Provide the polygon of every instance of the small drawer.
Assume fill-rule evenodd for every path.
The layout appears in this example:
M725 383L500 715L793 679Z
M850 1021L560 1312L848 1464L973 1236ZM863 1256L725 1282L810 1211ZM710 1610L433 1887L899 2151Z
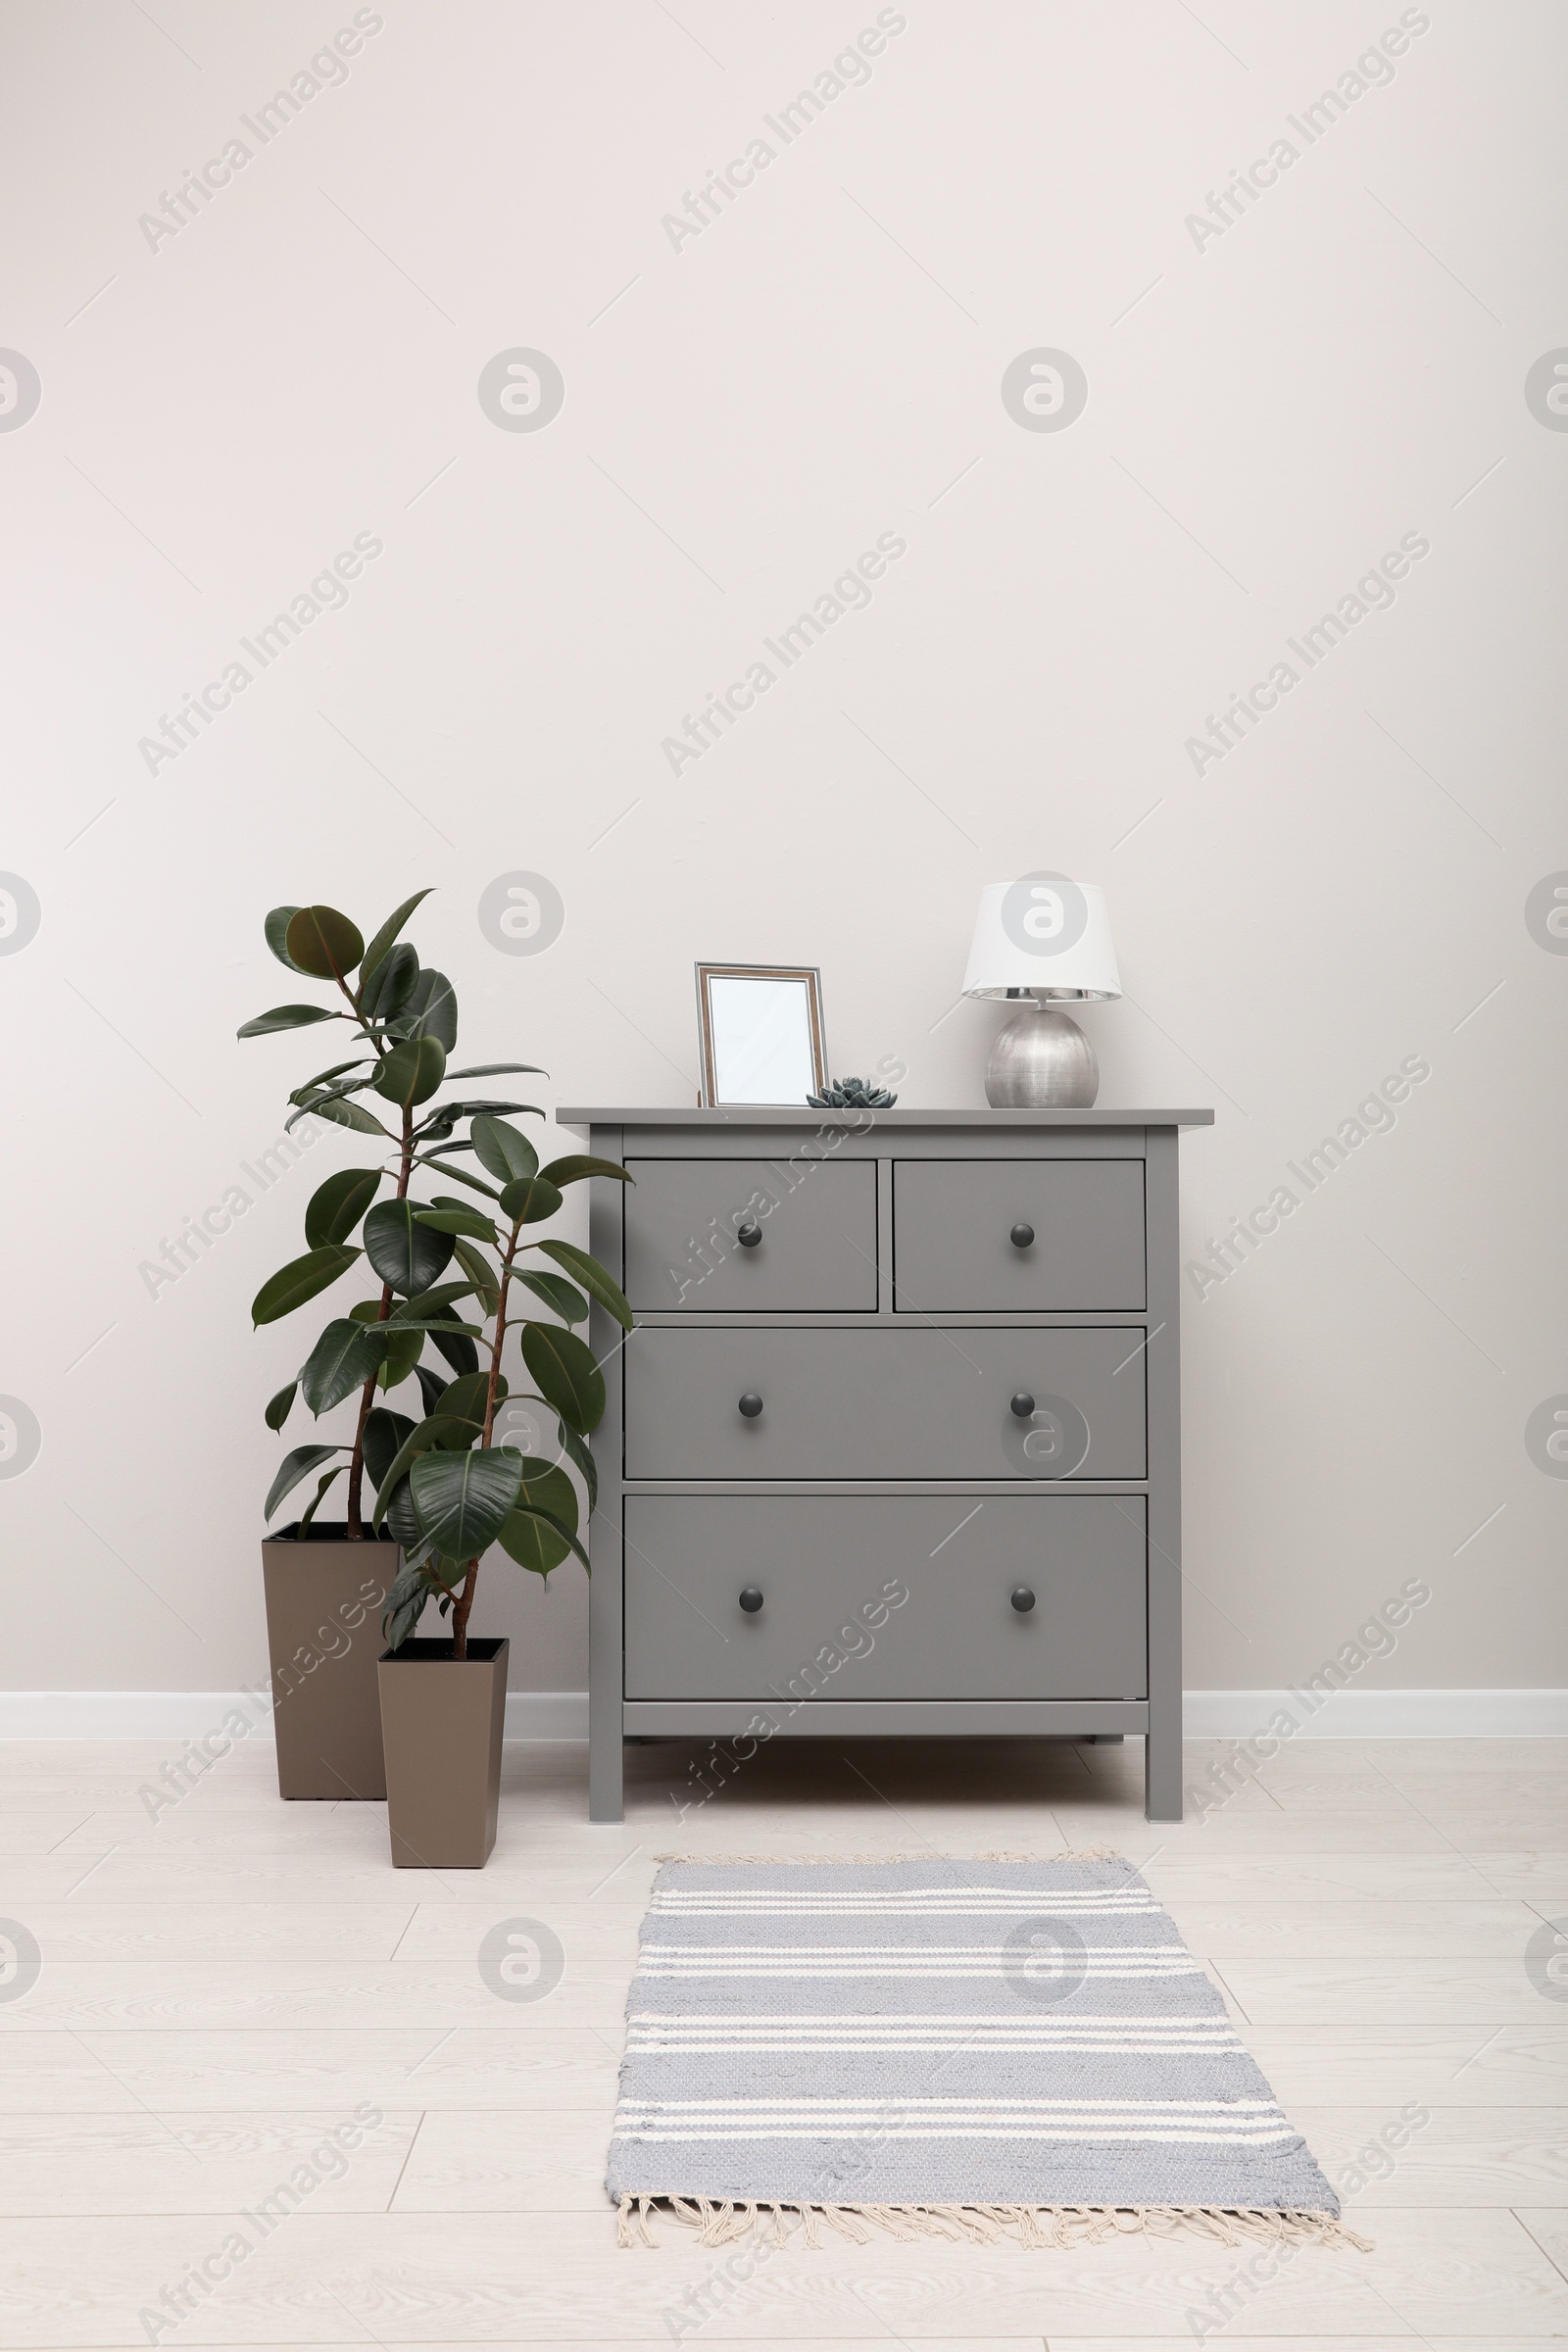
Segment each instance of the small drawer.
M646 1312L875 1311L877 1303L877 1217L875 1166L870 1161L631 1158L626 1163L636 1182L625 1190L625 1291L634 1309ZM758 1237L748 1246L739 1237L748 1228Z
M1147 1303L1144 1167L1142 1159L903 1160L894 1165L895 1308L908 1313L1141 1310Z
M627 1496L624 1506L625 1696L639 1700L753 1699L789 1710L810 1700L1147 1697L1146 1528L1143 1498L1054 1495L992 1498Z
M863 1330L644 1328L625 1347L625 1470L630 1479L874 1479L957 1478L982 1480L1142 1479L1146 1474L1147 1347L1135 1328L1004 1329L993 1326Z

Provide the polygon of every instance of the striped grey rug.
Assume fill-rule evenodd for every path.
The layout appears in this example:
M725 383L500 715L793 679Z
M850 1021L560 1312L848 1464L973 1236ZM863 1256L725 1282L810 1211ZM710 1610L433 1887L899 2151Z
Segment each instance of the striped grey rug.
M1338 2199L1229 2024L1221 1998L1136 1870L1122 1858L1030 1861L935 1858L898 1861L665 1862L644 1920L607 2183L619 2208L621 2243L651 2242L651 2210L662 2204L713 2245L750 2231L762 2214L780 2235L798 2226L811 2243L825 2226L863 2240L870 2223L902 2236L927 2234L1065 2244L1114 2229L1200 2228L1212 2236L1343 2239Z

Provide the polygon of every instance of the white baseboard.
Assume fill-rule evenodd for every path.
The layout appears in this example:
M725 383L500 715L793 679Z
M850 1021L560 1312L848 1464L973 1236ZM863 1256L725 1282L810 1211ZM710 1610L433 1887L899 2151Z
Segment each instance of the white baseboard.
M207 1690L160 1691L138 1690L80 1690L45 1691L0 1690L0 1740L30 1741L69 1740L198 1740L221 1730L230 1740L246 1736L270 1737L270 1706L265 1692ZM245 1729L231 1720L238 1716Z
M1304 1739L1429 1739L1568 1737L1568 1690L1544 1690L1344 1689L1318 1699L1314 1715L1299 1692L1282 1690L1187 1690L1183 1725L1189 1739L1247 1739L1266 1731L1278 1714L1285 1713L1298 1726L1293 1737Z
M506 1713L506 1738L510 1740L587 1740L589 1728L589 1695L586 1690L525 1691L513 1690L508 1693Z
M197 1740L221 1730L230 1740L244 1736L270 1738L270 1712L265 1689L256 1693L244 1690L131 1691L0 1691L0 1740L34 1741L69 1740ZM510 1740L586 1740L588 1731L587 1691L513 1691L507 1695L506 1737Z
M1185 1731L1193 1739L1246 1739L1263 1732L1282 1710L1300 1726L1295 1737L1352 1739L1519 1738L1568 1736L1568 1690L1335 1690L1310 1717L1299 1695L1283 1690L1188 1690ZM266 1696L244 1691L0 1691L0 1740L194 1740L222 1730L230 1739L241 1735L236 1715L255 1737L269 1736ZM583 1740L588 1734L588 1693L580 1690L513 1691L507 1695L506 1737L510 1740Z

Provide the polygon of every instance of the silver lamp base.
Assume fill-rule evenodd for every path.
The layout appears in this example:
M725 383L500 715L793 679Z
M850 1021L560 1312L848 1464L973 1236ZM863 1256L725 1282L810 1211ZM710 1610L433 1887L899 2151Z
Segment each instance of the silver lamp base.
M994 1107L1040 1108L1091 1107L1097 1099L1100 1073L1097 1056L1087 1036L1067 1013L1031 996L1023 1001L996 1036L986 1069L985 1083L988 1102Z

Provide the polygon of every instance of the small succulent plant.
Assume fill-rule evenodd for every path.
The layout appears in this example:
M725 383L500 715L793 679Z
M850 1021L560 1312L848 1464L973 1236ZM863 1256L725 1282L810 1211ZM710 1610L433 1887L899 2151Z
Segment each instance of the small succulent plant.
M809 1094L807 1099L810 1106L820 1108L861 1108L884 1109L893 1106L897 1100L896 1095L870 1086L858 1076L830 1081L822 1094Z

